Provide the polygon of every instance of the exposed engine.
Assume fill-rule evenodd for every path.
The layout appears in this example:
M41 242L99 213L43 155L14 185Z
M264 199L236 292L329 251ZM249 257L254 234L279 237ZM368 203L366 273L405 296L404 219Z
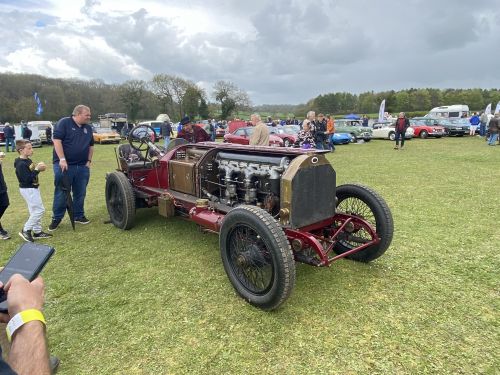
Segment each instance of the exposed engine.
M207 189L203 189L203 193L212 200L218 201L223 204L231 206L239 204L250 204L259 206L274 214L279 211L280 191L280 186L282 174L286 171L290 163L290 158L285 156L269 156L233 153L229 152L219 152L213 161L217 170L216 177L217 181L208 181L209 184L218 186L217 193L210 193Z

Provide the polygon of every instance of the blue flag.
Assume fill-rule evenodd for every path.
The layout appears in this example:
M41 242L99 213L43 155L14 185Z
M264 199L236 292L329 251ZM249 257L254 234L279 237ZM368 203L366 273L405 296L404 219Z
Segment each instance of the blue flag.
M34 92L34 98L36 102L37 107L36 112L35 112L37 116L40 116L43 112L43 108L39 97L37 93L38 92Z

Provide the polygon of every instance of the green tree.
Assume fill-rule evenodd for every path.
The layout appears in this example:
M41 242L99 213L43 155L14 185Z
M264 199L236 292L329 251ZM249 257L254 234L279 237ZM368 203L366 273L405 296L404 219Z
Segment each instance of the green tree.
M396 106L396 112L404 111L404 112L409 110L410 108L410 97L407 91L400 91L395 94Z
M141 80L129 80L120 86L120 97L128 113L128 118L132 121L136 121L139 111L142 107L142 100L145 94L146 88L146 83Z
M219 81L214 84L213 89L213 94L212 94L216 101L220 103L221 109L221 119L228 119L234 111L248 108L251 104L250 100L247 93L239 89L236 85L231 82L225 81Z

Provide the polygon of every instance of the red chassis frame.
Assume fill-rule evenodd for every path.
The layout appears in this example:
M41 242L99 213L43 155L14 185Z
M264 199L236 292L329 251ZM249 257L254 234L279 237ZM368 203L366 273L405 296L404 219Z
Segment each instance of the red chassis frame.
M290 243L296 261L319 267L328 266L335 261L361 251L380 242L380 238L371 224L358 216L341 213L337 213L332 217L299 229L293 229L282 226L286 236ZM146 200L149 207L158 206L158 196L170 196L176 208L188 214L189 218L205 230L215 233L219 233L225 216L229 210L233 208L217 203L210 202L208 207L198 207L196 203L197 197L192 195L178 192L169 189L169 177L168 162L182 146L174 148L167 153L158 161L158 165L153 168L136 169L127 171L127 176L138 195ZM339 241L339 237L347 228L349 233L355 233L363 228L369 236L362 245L353 248L339 254L334 253L334 246ZM303 251L311 249L314 256L306 256ZM218 148L224 148L225 145L217 144ZM212 142L205 142L207 146ZM230 146L234 150L234 145Z

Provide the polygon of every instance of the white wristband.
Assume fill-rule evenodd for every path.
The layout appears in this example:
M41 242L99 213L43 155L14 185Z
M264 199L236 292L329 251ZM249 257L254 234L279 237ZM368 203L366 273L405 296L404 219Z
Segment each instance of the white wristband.
M62 161L66 161L66 159L65 158L61 158L58 160Z

